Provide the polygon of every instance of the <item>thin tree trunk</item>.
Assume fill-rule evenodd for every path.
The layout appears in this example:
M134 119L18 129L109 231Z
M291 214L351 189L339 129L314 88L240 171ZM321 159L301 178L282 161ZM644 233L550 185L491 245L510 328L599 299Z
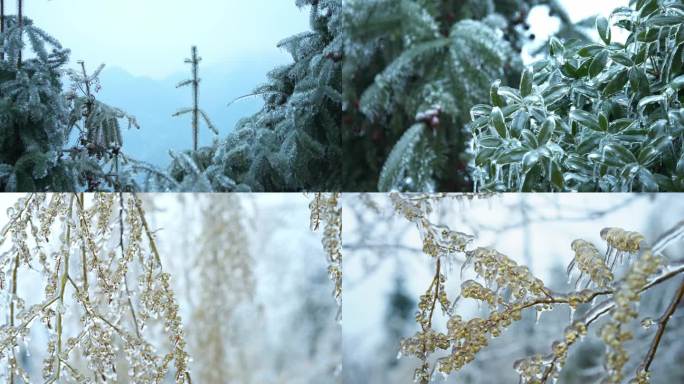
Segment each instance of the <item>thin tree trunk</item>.
M20 37L21 38L23 43L23 0L18 0L18 23L19 29ZM22 61L22 49L21 46L19 51L18 58L18 66L20 66Z
M193 108L192 117L193 139L193 146L194 152L198 150L199 119L199 89L198 68L198 64L197 47L193 45L192 50L193 80Z
M4 8L4 0L0 0L0 34L3 35L3 41L1 42L3 45L2 49L0 51L0 61L4 61L4 38L5 26L4 21L5 23L5 16L4 18L5 13Z

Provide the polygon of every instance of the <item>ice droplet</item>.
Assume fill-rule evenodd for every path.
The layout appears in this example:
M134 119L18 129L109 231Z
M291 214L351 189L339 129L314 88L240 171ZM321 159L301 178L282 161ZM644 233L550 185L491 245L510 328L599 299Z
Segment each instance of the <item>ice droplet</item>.
M646 318L644 318L640 323L640 324L644 329L648 329L655 325L655 321L652 318L648 317Z

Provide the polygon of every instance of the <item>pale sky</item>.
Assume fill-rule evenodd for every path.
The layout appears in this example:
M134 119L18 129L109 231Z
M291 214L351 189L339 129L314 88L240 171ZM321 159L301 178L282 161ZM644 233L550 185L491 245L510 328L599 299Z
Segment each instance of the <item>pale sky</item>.
M294 0L196 0L183 2L175 0L26 0L26 15L34 19L38 26L54 36L66 47L72 50L72 63L83 58L93 67L105 62L108 66L120 67L135 75L161 78L186 69L183 61L189 54L191 45L198 45L204 64L229 63L236 60L257 60L282 61L287 59L286 53L276 47L277 42L291 35L308 30L308 9L297 9ZM10 1L8 13L15 13L15 3Z
M173 0L32 0L26 2L26 14L35 20L39 26L55 36L65 46L72 50L72 60L86 59L93 67L101 63L126 69L131 74L159 79L185 69L183 62L193 44L198 45L205 65L238 61L268 60L281 62L287 60L286 54L274 46L283 38L308 29L308 11L296 8L293 0L196 0L184 3ZM607 14L617 6L627 5L628 0L561 0L575 21L596 14ZM541 9L531 15L532 31L543 39L558 27ZM14 13L14 2L10 2L8 12Z
M574 23L596 15L602 15L608 17L615 8L628 5L630 0L560 0ZM543 6L533 9L529 16L529 22L531 27L530 32L537 36L537 42L545 41L558 30L560 24L557 19L549 17L547 7ZM537 47L533 46L523 52L523 59L527 64L536 61L530 54L531 51L535 51ZM617 28L613 28L613 35L615 40L623 40L627 37L624 31Z

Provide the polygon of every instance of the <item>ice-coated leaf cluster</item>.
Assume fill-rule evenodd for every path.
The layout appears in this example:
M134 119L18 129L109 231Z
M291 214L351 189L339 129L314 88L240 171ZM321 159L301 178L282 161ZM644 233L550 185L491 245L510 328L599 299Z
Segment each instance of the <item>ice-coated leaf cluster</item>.
M475 106L471 111L472 149L474 157L471 168L476 190L535 191L681 191L684 187L684 111L682 107L684 82L684 3L680 0L630 0L630 6L617 8L607 17L596 17L595 28L600 40L592 42L570 39L563 40L554 38L549 43L547 57L535 63L524 72L519 87L509 87L498 81L491 86L490 103ZM613 27L623 31L628 35L624 42L613 38Z

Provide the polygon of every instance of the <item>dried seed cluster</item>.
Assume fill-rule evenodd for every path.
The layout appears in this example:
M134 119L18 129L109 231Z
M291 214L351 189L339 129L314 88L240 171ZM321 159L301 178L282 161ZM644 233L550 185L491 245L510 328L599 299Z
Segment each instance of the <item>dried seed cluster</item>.
M195 306L192 316L193 322L191 344L193 355L202 355L202 363L194 366L193 375L196 382L203 383L240 382L242 379L239 373L244 371L243 363L237 357L245 349L240 337L234 330L236 317L235 313L241 309L241 305L250 305L255 292L255 280L253 268L254 260L250 252L249 234L244 222L244 212L239 199L231 194L227 194L218 199L211 198L208 202L200 200L202 208L200 248L195 260L198 274L193 277L200 283L192 285L199 291L196 295L202 304Z
M523 384L532 384L545 383L550 379L557 380L566 362L569 348L587 334L587 324L581 321L577 321L565 329L563 339L552 342L552 352L546 356L539 354L516 361L514 368L520 376L520 382Z
M465 252L469 244L474 240L473 236L460 232L452 230L446 226L433 224L429 219L429 215L433 210L430 200L422 197L417 197L413 199L409 196L405 196L398 193L393 193L389 195L395 209L395 212L403 216L418 227L423 243L423 252L435 258L443 257L449 257L455 254Z
M521 309L518 307L513 307L500 311L492 311L487 318L476 318L466 321L457 315L451 317L448 322L447 327L451 350L451 354L448 356L439 360L438 365L439 372L446 375L459 370L469 363L473 361L481 350L488 345L490 337L497 337L501 335L504 329L510 326L513 322L521 320Z
M473 299L488 303L489 305L494 307L498 301L496 296L494 292L490 289L485 287L477 281L472 280L468 280L461 284L461 297Z

